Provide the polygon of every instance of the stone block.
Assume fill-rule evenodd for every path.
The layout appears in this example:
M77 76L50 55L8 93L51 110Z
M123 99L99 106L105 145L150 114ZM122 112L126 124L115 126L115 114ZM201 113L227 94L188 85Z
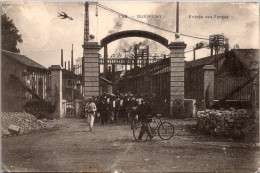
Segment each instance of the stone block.
M88 87L98 87L99 86L99 82L88 82L90 81L86 82L85 80L85 86Z
M8 127L8 131L12 134L10 135L18 135L20 132L20 127L19 127L15 125L11 125Z

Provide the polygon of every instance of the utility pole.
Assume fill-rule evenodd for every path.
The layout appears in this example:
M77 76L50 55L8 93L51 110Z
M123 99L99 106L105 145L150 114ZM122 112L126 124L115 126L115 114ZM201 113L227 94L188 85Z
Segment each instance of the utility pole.
M177 5L176 14L176 33L179 33L179 1L177 1Z

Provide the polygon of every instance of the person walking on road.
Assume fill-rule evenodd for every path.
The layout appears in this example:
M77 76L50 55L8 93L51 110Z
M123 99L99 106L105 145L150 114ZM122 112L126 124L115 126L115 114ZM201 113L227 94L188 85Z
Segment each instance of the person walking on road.
M88 115L89 121L89 126L91 132L93 129L94 124L95 116L97 110L96 105L91 97L88 99L88 102L86 106L86 111Z

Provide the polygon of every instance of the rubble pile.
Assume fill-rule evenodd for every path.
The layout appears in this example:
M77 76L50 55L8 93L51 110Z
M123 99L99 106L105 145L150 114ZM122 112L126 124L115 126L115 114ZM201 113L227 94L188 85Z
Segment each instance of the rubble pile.
M219 136L231 138L233 139L242 138L251 133L253 128L257 127L257 121L259 121L255 119L255 113L242 109L240 109L236 110L232 108L228 110L214 110L198 111L197 116L197 127L201 132L215 136Z
M39 120L34 116L28 113L22 112L2 112L1 120L2 126L2 136L6 136L12 134L9 132L13 132L9 130L11 129L15 129L15 128L19 129L19 134L25 134L38 131L45 130L50 130L59 127L58 122L57 120Z

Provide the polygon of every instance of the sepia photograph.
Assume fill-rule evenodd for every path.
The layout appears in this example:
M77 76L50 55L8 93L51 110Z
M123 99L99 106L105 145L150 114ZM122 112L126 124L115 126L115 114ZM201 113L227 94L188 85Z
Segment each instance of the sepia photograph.
M260 173L259 94L259 2L161 1L13 1L3 1L1 6L1 172L103 172L116 173L139 172L231 172Z

